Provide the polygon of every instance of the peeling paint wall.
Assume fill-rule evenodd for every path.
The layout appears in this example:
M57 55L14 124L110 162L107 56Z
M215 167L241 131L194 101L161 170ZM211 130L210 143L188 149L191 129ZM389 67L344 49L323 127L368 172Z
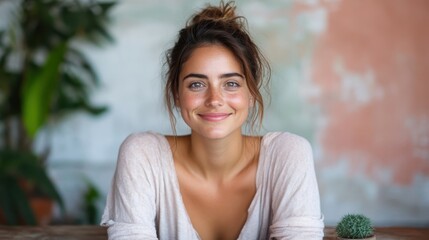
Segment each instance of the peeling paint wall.
M323 192L336 199L324 203L325 208L330 209L344 204L344 200L353 205L345 207L338 212L355 211L363 211L379 223L394 224L404 221L429 223L429 54L429 31L425 23L429 22L429 1L421 1L376 1L339 1L334 4L321 3L328 12L327 29L317 38L313 53L311 71L312 84L320 88L319 94L313 96L312 101L321 108L320 117L324 120L323 127L317 129L316 143L320 145L321 152L318 165L321 171ZM328 189L345 179L346 183L341 191ZM328 176L331 172L337 176ZM324 176L330 179L324 180Z
M267 108L263 131L289 131L305 136L313 145L323 211L327 225L334 225L344 214L355 212L367 214L378 225L410 225L429 226L429 27L429 0L320 0L250 1L237 0L238 11L248 18L250 31L272 65L271 105ZM88 177L106 193L114 167L119 144L130 132L152 130L169 134L169 120L162 104L162 64L164 51L173 43L175 36L190 14L204 5L203 1L191 0L170 1L144 0L120 1L115 11L112 32L116 39L115 44L96 49L83 45L89 57L94 63L103 81L102 88L94 94L94 101L110 105L110 111L103 117L95 118L77 114L55 125L40 137L40 149L47 143L52 143L52 153L49 161L52 175L65 196L68 209L77 209L82 200L79 195L84 189L83 176ZM188 129L179 121L179 132L184 133Z
M318 39L312 61L312 80L321 90L321 94L315 99L323 109L323 113L328 120L324 129L320 129L320 140L323 147L327 164L342 158L348 159L352 165L365 165L365 173L377 180L377 169L382 168L391 173L390 179L392 184L403 185L411 184L416 173L429 177L429 44L429 32L424 24L428 19L429 1L416 1L409 5L401 1L342 1L337 10L330 11L327 31Z

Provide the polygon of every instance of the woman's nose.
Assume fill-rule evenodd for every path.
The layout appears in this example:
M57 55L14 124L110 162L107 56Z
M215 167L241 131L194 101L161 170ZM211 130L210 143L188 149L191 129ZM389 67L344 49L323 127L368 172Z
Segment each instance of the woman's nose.
M208 94L206 101L206 106L215 107L222 106L223 104L223 97L221 92L220 89L214 88L210 88L207 94Z

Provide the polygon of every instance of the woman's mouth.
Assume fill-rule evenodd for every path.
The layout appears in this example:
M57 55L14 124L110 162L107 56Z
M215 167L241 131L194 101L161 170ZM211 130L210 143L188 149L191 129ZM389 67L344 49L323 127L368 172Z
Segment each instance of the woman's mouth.
M202 114L197 114L204 120L214 122L223 120L230 116L232 114L228 113L206 113Z

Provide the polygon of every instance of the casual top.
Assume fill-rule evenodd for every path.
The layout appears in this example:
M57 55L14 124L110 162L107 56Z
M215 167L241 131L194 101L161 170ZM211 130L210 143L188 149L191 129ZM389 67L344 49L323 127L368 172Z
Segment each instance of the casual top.
M184 205L180 190L170 146L165 136L151 132L131 134L120 147L117 165L101 223L102 226L108 226L108 233L109 239L134 239L189 240L200 239L197 232L193 227ZM262 239L323 239L323 215L321 215L319 193L315 173L311 147L307 140L299 136L289 133L271 132L262 137L261 147L256 176L256 192L248 210L247 219L238 238L245 240Z

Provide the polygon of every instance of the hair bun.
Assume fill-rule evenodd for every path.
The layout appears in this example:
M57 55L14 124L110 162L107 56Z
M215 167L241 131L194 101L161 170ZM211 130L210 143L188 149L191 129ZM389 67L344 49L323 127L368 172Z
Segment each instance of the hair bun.
M200 12L196 14L192 17L190 23L187 25L193 25L203 21L222 21L231 24L238 24L238 26L241 26L241 21L238 20L242 17L240 17L236 16L235 11L236 7L234 3L235 2L230 2L226 3L226 4L222 1L219 6L212 6L210 5L206 7Z

